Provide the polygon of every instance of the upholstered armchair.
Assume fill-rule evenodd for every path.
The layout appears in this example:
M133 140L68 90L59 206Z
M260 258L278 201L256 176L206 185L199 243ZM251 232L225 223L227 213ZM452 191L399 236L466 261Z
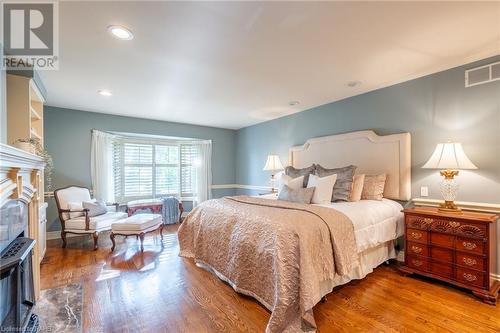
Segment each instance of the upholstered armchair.
M61 224L61 236L63 243L62 248L66 247L66 234L89 234L93 236L94 246L94 250L97 250L97 245L99 233L104 231L111 230L111 224L128 216L126 212L118 212L118 204L107 205L114 206L114 210L110 209L104 214L93 217L89 216L89 210L83 208L82 202L87 202L92 200L89 188L77 186L68 186L70 187L61 188L54 191L55 199Z

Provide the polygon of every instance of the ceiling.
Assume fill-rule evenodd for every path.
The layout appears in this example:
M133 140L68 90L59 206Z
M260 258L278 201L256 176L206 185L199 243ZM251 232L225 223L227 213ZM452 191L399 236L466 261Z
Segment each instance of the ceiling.
M58 71L41 71L40 75L48 91L48 105L112 114L236 129L279 117L491 56L500 54L500 2L291 2L60 2L59 11L60 23L60 62ZM112 38L106 28L113 24L125 25L134 33L134 40L123 41ZM114 95L106 98L96 93L101 89L109 89ZM348 87L350 81L361 81L360 85ZM299 105L289 106L290 101L299 101Z

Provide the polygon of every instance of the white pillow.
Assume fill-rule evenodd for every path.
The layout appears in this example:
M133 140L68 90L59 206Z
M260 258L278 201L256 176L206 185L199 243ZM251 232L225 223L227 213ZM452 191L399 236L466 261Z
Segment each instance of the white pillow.
M81 202L68 202L68 204L67 205L69 210L82 211L83 209L83 203ZM82 216L85 214L82 212L77 212L71 213L70 211L69 216L70 219ZM96 202L96 198L92 199L91 198L90 202Z
M68 202L68 209L72 211L74 211L83 210L83 206L82 202ZM70 211L69 216L70 219L78 217L85 215L81 212L77 212L71 213Z
M287 185L290 189L294 190L298 189L303 188L303 182L304 176L293 178L287 175L284 174L283 173L279 179L279 191L280 193L284 185Z
M319 177L315 175L311 174L309 177L307 188L316 187L312 198L311 203L315 204L319 204L330 203L332 199L333 188L337 179L337 174L330 175L325 177Z

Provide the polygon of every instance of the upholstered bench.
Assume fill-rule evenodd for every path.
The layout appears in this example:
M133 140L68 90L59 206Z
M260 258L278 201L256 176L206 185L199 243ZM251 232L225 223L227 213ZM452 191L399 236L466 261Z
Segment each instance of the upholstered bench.
M125 236L125 237L133 235L140 239L141 245L141 251L144 251L143 244L145 234L157 231L159 228L161 238L163 239L162 231L163 225L162 216L159 214L137 214L132 216L128 217L111 224L112 231L110 235L111 240L113 245L112 246L111 251L114 251L115 245L115 236L118 235Z

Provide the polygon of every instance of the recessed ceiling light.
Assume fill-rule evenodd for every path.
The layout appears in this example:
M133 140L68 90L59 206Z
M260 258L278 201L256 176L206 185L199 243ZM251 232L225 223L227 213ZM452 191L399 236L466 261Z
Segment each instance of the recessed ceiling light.
M288 104L291 106L295 106L301 103L298 102L300 101L290 101Z
M347 83L347 86L353 88L351 87L356 87L362 84L361 83L360 81L351 81Z
M124 26L114 25L110 25L112 26L108 26L108 32L114 37L121 40L130 40L134 37L131 31L125 27Z
M108 90L98 90L98 93L103 96L110 97L108 96L112 96L112 93Z

